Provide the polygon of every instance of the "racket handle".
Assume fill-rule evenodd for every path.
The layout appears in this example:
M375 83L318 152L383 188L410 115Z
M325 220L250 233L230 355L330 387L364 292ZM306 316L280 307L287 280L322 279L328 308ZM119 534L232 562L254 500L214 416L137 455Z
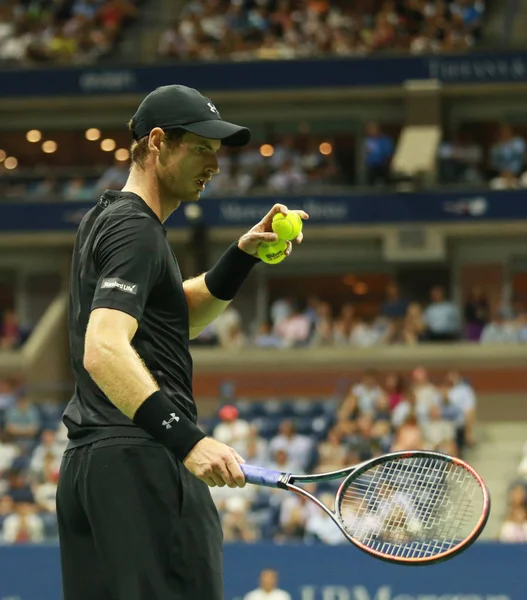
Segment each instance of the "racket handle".
M244 464L240 464L241 469L245 476L246 482L249 483L260 486L272 487L276 488L283 474L282 472L271 470L265 468Z

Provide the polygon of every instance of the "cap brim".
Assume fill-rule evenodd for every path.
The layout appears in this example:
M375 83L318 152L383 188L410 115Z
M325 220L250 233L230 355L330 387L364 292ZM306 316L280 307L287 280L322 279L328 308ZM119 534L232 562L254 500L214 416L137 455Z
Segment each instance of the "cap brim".
M251 134L248 128L240 126L221 120L210 120L190 124L182 126L180 128L206 138L221 140L224 145L233 147L240 146L245 146L250 140Z

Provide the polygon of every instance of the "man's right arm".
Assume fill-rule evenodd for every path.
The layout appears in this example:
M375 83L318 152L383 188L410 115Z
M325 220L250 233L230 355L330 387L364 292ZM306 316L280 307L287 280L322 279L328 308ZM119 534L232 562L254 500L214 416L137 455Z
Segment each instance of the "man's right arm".
M86 333L83 363L88 373L113 404L138 425L171 450L195 476L211 486L243 486L245 482L238 463L244 461L233 449L207 437L160 391L157 383L133 347L132 343L149 296L163 269L157 232L153 224L145 219L129 219L119 223L111 223L100 236L94 250L94 260L99 276ZM178 414L178 427L166 428L163 424L173 412Z

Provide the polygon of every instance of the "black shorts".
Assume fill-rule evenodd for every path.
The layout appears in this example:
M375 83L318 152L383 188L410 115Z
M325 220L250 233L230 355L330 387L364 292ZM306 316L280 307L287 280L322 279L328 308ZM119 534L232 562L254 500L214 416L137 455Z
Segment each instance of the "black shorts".
M195 477L163 447L147 440L134 438L114 438L67 450L62 461L57 493L57 504L63 587L63 600L223 600L222 530L218 514L207 486Z

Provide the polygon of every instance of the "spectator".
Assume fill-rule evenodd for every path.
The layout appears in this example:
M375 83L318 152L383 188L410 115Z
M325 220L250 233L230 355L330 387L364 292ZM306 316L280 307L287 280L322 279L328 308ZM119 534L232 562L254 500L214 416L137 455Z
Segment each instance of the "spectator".
M424 314L424 318L427 328L427 339L431 341L453 341L459 339L460 327L460 316L458 308L453 302L446 300L444 289L440 286L434 286L431 290L430 294L431 302L427 307Z
M10 408L14 405L16 401L15 384L13 381L0 379L0 415L4 414L6 409Z
M285 451L293 464L297 465L300 470L304 471L307 467L311 458L313 450L313 442L310 437L296 433L294 425L291 420L284 420L280 425L278 435L270 440L269 451L271 456L276 456L276 453L281 450Z
M256 334L254 338L253 344L257 347L262 348L278 348L282 346L282 341L279 336L273 333L272 325L268 322L265 322L260 325Z
M0 476L11 468L14 461L21 453L20 447L13 443L9 440L9 436L5 431L0 433Z
M398 285L392 282L386 288L386 297L380 311L381 315L389 319L399 319L405 317L409 306L408 300L401 298Z
M251 431L249 423L245 420L239 418L239 414L237 408L232 405L226 405L221 408L219 412L219 418L223 421L215 427L213 433L213 438L231 447L238 452L241 456L246 456L248 441Z
M270 308L270 313L272 325L274 330L276 331L277 326L285 319L291 315L293 311L294 300L290 297L286 297L282 298L279 298L273 302Z
M33 446L36 436L41 426L41 421L39 413L35 406L29 400L27 396L22 395L16 400L16 405L10 408L6 412L5 432L10 435L14 442L20 445L27 451Z
M121 190L124 186L127 180L129 173L126 162L115 160L114 165L105 171L101 178L96 182L94 190L95 193L102 193L105 189Z
M23 501L15 503L15 512L6 518L3 525L3 539L5 543L10 544L39 543L44 541L44 524L42 519L36 512L36 508L35 503Z
M345 460L347 456L347 449L342 443L342 437L341 430L335 426L334 428L330 429L327 435L327 439L319 444L318 449L318 463L316 468L316 472L321 473L333 471L345 467Z
M385 378L384 390L386 394L390 410L392 410L404 399L405 383L404 378L399 374L390 374Z
M476 414L476 397L473 389L462 377L459 372L453 370L448 372L446 377L450 388L448 395L450 402L460 410L462 415L459 420L459 424L457 434L457 443L461 450L466 444L473 445L474 441L474 430Z
M303 346L307 344L309 340L311 329L309 320L301 310L299 306L295 304L290 315L282 319L275 327L275 331L282 341L283 346L288 347L294 347Z
M442 411L440 407L436 405L431 405L430 410L429 419L422 425L422 432L424 444L423 449L441 452L454 456L458 455L455 440L456 433L454 423L442 418Z
M518 341L521 343L527 343L527 310L526 312L522 312L518 314L516 321Z
M246 499L239 497L229 499L226 503L226 509L222 520L224 540L228 542L238 541L246 543L251 543L256 541L258 536L256 527L252 521L248 509Z
M527 542L527 511L525 507L521 506L514 507L510 507L506 518L500 530L498 538L500 542L513 543L523 543Z
M305 173L299 168L294 166L290 160L285 160L274 174L269 177L268 184L270 189L275 192L283 192L293 190L306 184L307 180Z
M394 409L392 413L392 425L397 429L403 425L411 414L415 415L419 425L422 426L428 421L431 405L427 403L423 403L417 395L414 388L410 388L406 390L403 398Z
M4 312L0 329L0 350L13 350L19 347L21 340L20 328L15 310L9 309Z
M56 442L56 435L54 431L50 430L44 430L41 434L41 442L35 449L32 454L30 462L30 472L39 479L42 476L44 472L45 457L50 455L53 462L54 468L58 471L64 450L63 444Z
M361 414L372 416L375 412L376 408L384 393L377 380L377 373L373 370L367 370L362 375L360 383L359 383L351 387L351 393L357 398L358 406Z
M260 573L260 583L259 588L250 592L244 596L244 600L292 600L290 594L278 588L278 575L275 570L265 569Z
M366 177L368 185L389 184L391 160L394 152L394 142L390 137L382 133L380 128L377 123L372 122L366 125L366 136L364 142Z
M489 320L489 302L487 297L482 288L478 286L473 286L467 298L464 309L464 314L466 329L466 339L470 341L479 341L483 329Z
M507 314L504 310L499 310L494 313L493 319L483 327L480 339L480 344L493 344L514 343L518 341L516 330L513 323L507 320Z
M241 321L242 321L240 313L234 306L230 305L213 322L213 327L218 340L221 347L226 348L239 348L245 344L245 337L241 328Z
M415 344L424 340L426 336L426 326L421 305L416 302L411 302L408 306L402 325L401 339L402 343L410 345Z
M425 444L421 434L416 415L414 411L410 409L410 411L402 423L397 429L395 439L391 450L395 452L407 450L416 450L423 449Z
M440 146L438 153L440 178L443 183L463 183L470 184L479 183L483 180L480 171L483 155L482 148L472 140L470 134L463 132L458 132L454 136L452 141L444 141Z
M331 545L346 544L347 540L340 530L335 525L331 517L323 511L319 510L308 515L305 528L307 541L316 541ZM325 491L319 498L330 510L334 510L334 495Z
M50 453L49 458L51 460L46 461L43 471L42 481L41 481L35 485L35 499L38 509L53 515L56 514L56 498L58 478L58 470L54 468L53 459L54 458Z
M496 175L495 179L491 181L491 186L495 188L514 187L517 183L517 179L521 173L524 167L525 155L525 142L523 138L515 135L511 126L506 123L500 126L498 142L491 148L491 166Z

